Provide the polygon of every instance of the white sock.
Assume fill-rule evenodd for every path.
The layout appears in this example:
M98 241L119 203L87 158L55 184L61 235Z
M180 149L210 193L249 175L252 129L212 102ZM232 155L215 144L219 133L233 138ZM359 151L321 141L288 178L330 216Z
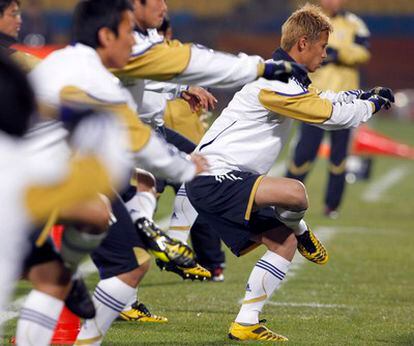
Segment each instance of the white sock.
M259 321L259 315L263 307L272 294L279 286L286 274L289 268L291 262L275 253L268 250L256 264L251 273L247 284L245 296L240 310L235 321L244 324L257 324Z
M195 221L198 216L197 212L194 208L186 195L186 192L184 186L182 186L177 193L174 203L174 208L172 216L170 221L170 225L167 233L171 238L179 240L184 243L187 243L191 228Z
M37 290L32 290L28 296L21 310L17 326L16 339L16 344L27 346L32 345L36 346L49 345L51 342L57 322L64 305L63 301Z
M136 295L136 289L126 284L116 277L110 277L112 278L101 280L98 284L94 292L93 299L96 310L96 314L95 319L85 320L77 339L78 342L82 342L88 345L100 345L106 333L113 322L131 299L131 297Z
M128 210L131 216L131 217L134 222L140 218L145 217L151 221L155 212L156 206L156 198L154 194L149 192L137 192L132 199L125 203Z
M129 301L127 303L123 311L126 311L131 310L132 306L136 301L137 303L137 288L136 291L134 295L132 296L131 297Z
M293 230L295 235L298 236L304 233L308 228L305 221L304 222L303 218L307 210L299 211L300 212L287 210L285 209L280 207L276 207L276 217L288 227L292 229Z

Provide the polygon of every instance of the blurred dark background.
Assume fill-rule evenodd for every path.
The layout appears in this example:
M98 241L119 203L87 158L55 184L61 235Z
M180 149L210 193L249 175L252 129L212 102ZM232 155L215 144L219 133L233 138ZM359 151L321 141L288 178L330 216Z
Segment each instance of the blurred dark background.
M184 42L188 41L200 43L216 49L235 53L242 52L260 55L269 59L274 48L278 46L281 25L291 12L305 2L296 0L167 0L175 37ZM399 95L398 102L405 109L403 113L407 113L406 107L412 100L410 89L414 89L414 0L348 0L346 7L363 19L370 29L372 36L371 44L372 58L371 62L362 68L362 86L366 87L380 84L403 90L403 94ZM24 22L22 27L21 40L25 45L41 46L51 44L67 44L69 40L72 10L77 1L73 0L24 0L22 4ZM408 109L408 118L414 118L414 106Z

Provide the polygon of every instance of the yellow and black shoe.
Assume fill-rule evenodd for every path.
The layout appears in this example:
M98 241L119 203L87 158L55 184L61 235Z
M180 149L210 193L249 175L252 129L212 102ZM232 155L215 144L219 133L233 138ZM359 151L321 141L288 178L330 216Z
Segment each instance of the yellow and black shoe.
M150 220L146 218L140 218L135 223L137 229L143 237L149 251L158 259L163 262L169 263L171 262L178 266L186 268L191 268L196 266L196 262L194 258L194 254L191 248L187 245L178 240L171 238Z
M186 268L178 266L172 262L164 262L156 258L156 263L160 270L173 272L179 275L185 280L187 279L204 281L205 280L209 280L211 277L211 272L200 265L196 263L193 267L188 267Z
M321 265L326 264L329 258L328 253L324 246L310 229L309 229L301 235L297 236L297 248L301 255L310 261Z
M289 340L285 337L274 332L267 328L264 324L267 321L263 320L257 324L244 326L236 322L233 322L230 327L228 337L233 340L242 341L254 340L272 342L284 342Z
M127 321L146 322L165 323L169 321L166 317L155 315L150 312L143 303L134 302L131 307L131 309L122 311L119 316L120 321L121 320Z

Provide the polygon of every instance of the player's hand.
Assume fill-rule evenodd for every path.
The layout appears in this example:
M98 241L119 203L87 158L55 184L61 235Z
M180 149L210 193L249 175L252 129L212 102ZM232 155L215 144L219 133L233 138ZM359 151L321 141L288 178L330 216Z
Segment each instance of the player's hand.
M378 95L386 99L390 102L393 103L395 102L395 98L392 90L389 88L378 86L374 88L364 92L358 97L361 99L366 100L370 98L371 96Z
M299 74L308 73L307 69L302 65L293 62L278 60L279 61L269 62L265 63L265 70L263 74L263 78L270 80L278 80L287 83L289 79L292 75Z
M196 166L196 174L198 174L202 172L208 171L209 167L208 161L207 160L204 156L197 154L192 154L191 156L191 160Z
M201 87L197 86L190 86L187 91L182 92L181 96L184 100L188 102L192 111L195 112L200 109L211 110L215 109L216 104L217 100L212 94L205 89Z
M378 95L374 95L367 99L374 104L375 108L374 112L372 113L374 114L376 113L383 108L387 110L391 108L391 103L388 99Z

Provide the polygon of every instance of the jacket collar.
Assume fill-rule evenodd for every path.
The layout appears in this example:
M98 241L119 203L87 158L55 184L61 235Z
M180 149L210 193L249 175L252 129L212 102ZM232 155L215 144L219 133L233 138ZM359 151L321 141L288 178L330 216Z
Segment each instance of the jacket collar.
M12 45L17 43L18 41L13 37L4 33L0 32L0 47L1 49L6 51L7 54L11 54L16 51L10 47L12 46Z
M142 35L147 36L148 36L148 30L144 30L142 29L137 25L135 25L134 31L135 31Z
M272 59L276 61L279 60L283 60L291 62L295 62L295 61L286 51L281 48L277 48L272 55ZM294 73L293 77L305 87L307 88L311 83L311 81L307 73L300 71L298 71Z

